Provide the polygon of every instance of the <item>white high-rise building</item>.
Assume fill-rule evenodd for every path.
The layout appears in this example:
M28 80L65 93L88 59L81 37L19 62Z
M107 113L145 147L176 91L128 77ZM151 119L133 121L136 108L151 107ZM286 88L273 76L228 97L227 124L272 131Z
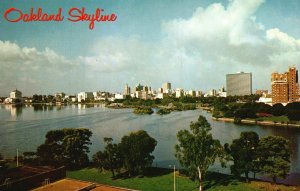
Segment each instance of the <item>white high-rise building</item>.
M182 97L184 94L184 93L183 89L179 88L177 88L176 91L175 96L176 94L176 98Z
M226 82L227 96L233 96L238 95L236 96L251 95L252 93L252 73L248 73L240 72L239 73L233 74L227 74L226 77Z

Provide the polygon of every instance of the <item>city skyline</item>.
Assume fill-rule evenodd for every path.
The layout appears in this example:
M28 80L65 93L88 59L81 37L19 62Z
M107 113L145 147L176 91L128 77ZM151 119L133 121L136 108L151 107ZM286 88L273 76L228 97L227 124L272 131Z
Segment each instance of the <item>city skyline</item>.
M135 85L139 82L157 88L164 82L170 81L173 87L207 91L221 87L226 84L226 74L234 73L240 71L251 72L253 80L253 89L271 89L270 76L272 72L284 72L287 66L295 66L299 69L300 47L300 31L297 27L300 23L300 2L295 0L284 1L276 0L272 1L254 0L249 1L235 0L231 1L193 0L186 2L178 1L137 1L133 0L125 1L91 1L87 2L57 1L35 1L29 4L26 0L11 1L5 0L0 10L1 14L0 23L3 30L0 35L0 96L6 96L14 88L21 89L24 95L41 94L50 94L61 91L72 94L82 91L90 91L103 90L113 92L122 92L125 84ZM90 30L87 22L72 23L68 22L51 22L11 23L3 19L4 11L11 7L16 7L24 12L29 12L31 8L41 8L46 12L55 13L61 7L65 16L71 7L86 8L88 13L94 13L96 8L103 8L106 13L115 13L119 17L115 22L107 23L95 23L94 29Z

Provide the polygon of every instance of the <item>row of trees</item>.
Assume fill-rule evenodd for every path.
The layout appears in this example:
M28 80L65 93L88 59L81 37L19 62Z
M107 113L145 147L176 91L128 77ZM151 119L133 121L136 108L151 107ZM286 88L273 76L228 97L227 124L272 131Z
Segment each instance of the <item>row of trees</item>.
M259 95L234 96L222 97L199 97L183 96L179 98L177 98L174 93L174 95L170 95L162 99L148 100L144 100L136 98L127 97L123 100L115 100L114 102L122 103L127 106L149 106L162 105L166 106L172 103L173 104L193 104L198 103L204 105L213 106L219 103L223 103L227 104L230 103L243 102L247 102L251 103L256 101L259 97Z
M234 161L231 167L231 172L236 175L240 176L241 174L245 174L246 180L249 181L249 172L258 173L262 173L273 178L274 183L278 177L285 178L290 170L290 151L288 141L282 137L270 136L259 139L259 136L254 132L242 132L240 138L233 140L231 145L225 143L224 147L221 145L219 140L213 138L211 132L211 126L203 116L199 116L198 121L190 123L190 130L182 130L177 133L179 144L175 145L176 153L175 155L182 166L186 168L189 175L193 180L198 180L200 184L200 191L202 190L202 181L206 174L209 167L214 164L217 160L224 166L228 160Z
M243 119L246 118L254 118L268 116L281 116L286 115L289 119L291 121L299 121L300 119L300 103L298 102L289 103L285 106L284 106L280 103L275 104L272 106L262 103L229 103L227 104L223 102L217 102L212 106L214 107L213 116L216 117L227 117L231 118L231 117Z
M25 164L36 165L48 165L56 167L64 165L70 169L86 167L90 164L88 159L89 147L91 143L90 138L93 135L91 131L83 128L77 129L69 128L71 129L50 130L46 135L46 139L44 143L38 147L36 152L25 152L18 159ZM128 135L123 136L120 143L113 143L113 138L103 138L106 145L103 151L100 151L93 155L93 162L100 171L104 170L108 170L112 172L113 176L115 176L115 172L123 172L129 176L140 174L144 172L146 168L151 166L155 156L151 155L154 150L158 142L145 131L141 130L136 132L133 132ZM0 153L0 184L5 179L5 175L7 172L7 164Z
M80 168L89 165L89 161L88 157L90 141L92 134L90 130L82 128L78 129L69 128L69 129L52 130L47 133L45 142L37 148L37 152L23 152L23 162L31 164L44 165L59 166L64 165L69 168ZM125 170L130 175L142 173L144 172L145 168L151 166L155 156L151 155L157 144L156 140L148 135L146 131L141 130L136 132L133 132L128 135L123 136L120 143L113 143L113 138L103 138L106 145L104 150L100 151L93 155L93 163L101 170L110 170L115 177L115 172L120 172L121 169ZM1 156L0 161L1 163Z

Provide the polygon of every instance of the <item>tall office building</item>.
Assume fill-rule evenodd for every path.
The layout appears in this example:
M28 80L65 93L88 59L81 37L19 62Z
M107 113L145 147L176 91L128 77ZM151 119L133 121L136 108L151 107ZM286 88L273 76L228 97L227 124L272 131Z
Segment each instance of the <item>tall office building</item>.
M288 101L288 80L287 73L282 74L276 73L272 73L271 81L272 85L272 102L275 103L287 103Z
M298 100L299 98L299 91L298 74L298 70L297 72L296 67L289 67L289 71L287 77L288 75L289 97L289 102L300 101Z
M252 73L248 73L240 72L239 73L233 74L227 74L226 77L226 82L227 96L233 96L238 95L236 96L251 95L252 93Z
M169 91L171 91L171 83L167 82L165 83L163 83L162 86L163 92L166 93Z
M272 73L271 81L272 85L272 102L273 104L278 103L286 103L290 102L299 101L299 89L298 76L298 72L295 67L290 67L288 72L282 73L283 74L277 73Z
M130 95L131 94L131 90L129 86L128 85L127 83L125 86L124 93L124 95Z

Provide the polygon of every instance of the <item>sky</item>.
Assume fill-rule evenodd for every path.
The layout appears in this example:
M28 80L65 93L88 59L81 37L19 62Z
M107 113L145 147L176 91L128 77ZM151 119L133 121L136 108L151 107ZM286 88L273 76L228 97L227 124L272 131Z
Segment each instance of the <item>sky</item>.
M178 0L66 0L2 0L0 10L0 96L8 96L11 91L16 88L22 91L24 96L30 96L34 94L53 94L57 92L64 92L68 94L73 94L83 91L99 91L122 92L126 83L133 87L139 83L150 86L154 89L161 87L164 82L172 82L172 88L180 88L207 91L220 88L226 85L226 74L240 72L252 72L253 90L260 89L271 89L271 72L286 72L291 65L300 68L300 1L296 0L190 0L184 1ZM20 10L24 13L29 13L32 7L35 11L40 8L46 13L56 13L61 7L64 18L63 22L9 22L4 17L5 11L12 7ZM70 22L68 12L73 7L80 8L84 7L88 14L94 14L97 8L104 9L104 14L117 14L117 20L113 22L96 22L93 30L89 30L89 22ZM9 14L11 18L16 18L18 14Z

